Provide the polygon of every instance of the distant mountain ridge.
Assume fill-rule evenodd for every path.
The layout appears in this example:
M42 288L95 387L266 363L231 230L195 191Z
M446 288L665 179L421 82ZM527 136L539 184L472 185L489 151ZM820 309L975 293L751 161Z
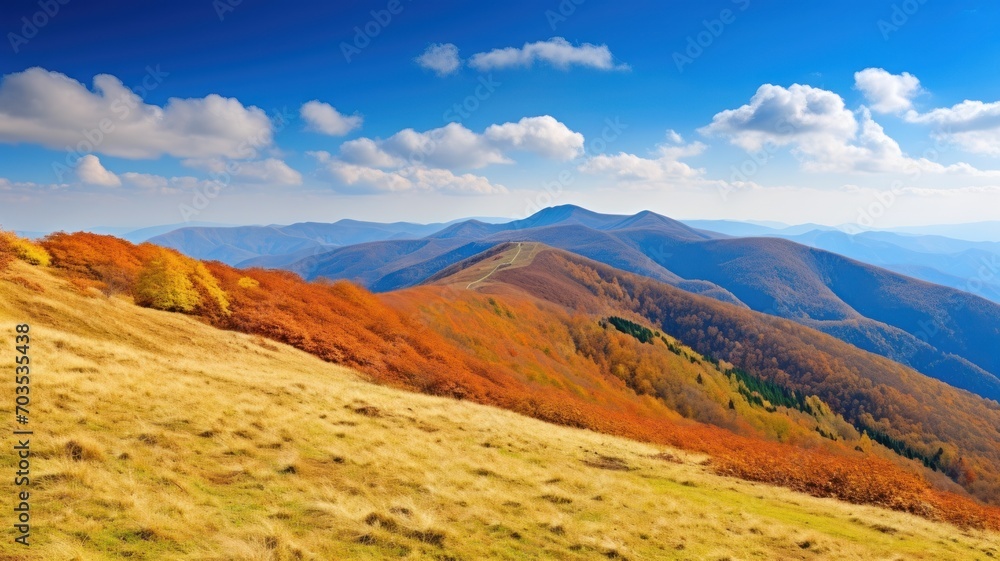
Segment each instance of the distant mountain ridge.
M601 214L570 204L543 209L524 219L499 224L473 219L443 225L383 224L343 221L332 225L309 223L280 227L182 229L153 240L193 256L242 265L286 268L306 278L349 279L381 293L417 285L469 257L505 242L539 242L692 292L796 321L980 395L1000 400L1000 357L992 350L1000 345L1000 305L954 289L967 281L934 267L949 258L917 249L944 251L975 243L936 237L925 240L885 232L848 236L840 231L818 230L778 237L740 238L696 228L647 210L633 215ZM989 244L978 244L969 256L988 257ZM909 273L946 286L931 284L899 273ZM911 259L905 266L891 261ZM849 257L823 249L825 245ZM885 264L883 269L865 263Z
M990 242L974 242L937 236L921 236L881 232L866 232L850 235L836 230L828 231L815 230L804 234L779 236L808 246L823 249L916 278L968 292L1000 303L1000 243Z
M150 238L150 243L172 248L199 259L218 260L231 265L239 265L244 262L251 266L261 263L260 258L275 258L271 261L262 261L272 266L283 266L290 262L286 256L302 258L310 254L339 247L380 240L421 238L445 228L448 224L420 224L404 222L380 223L343 219L334 223L303 222L285 226L198 227L181 228Z
M599 214L570 205L548 208L528 218L504 224L486 224L476 221L462 221L421 240L387 240L346 247L308 257L287 267L307 278L349 279L381 292L420 284L447 267L499 243L525 241L539 242L696 293L789 319L826 332L863 349L886 356L953 385L1000 401L1000 359L992 349L1000 345L1000 305L948 287L931 284L832 253L779 238L736 238L697 229L648 211L631 216Z

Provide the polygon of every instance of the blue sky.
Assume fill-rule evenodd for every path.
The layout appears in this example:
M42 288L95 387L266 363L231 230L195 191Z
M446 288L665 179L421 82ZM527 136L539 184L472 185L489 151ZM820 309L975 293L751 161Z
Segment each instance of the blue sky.
M0 10L5 41L0 47L0 225L29 231L102 225L139 226L192 220L231 223L277 223L345 219L435 221L467 216L523 216L547 204L573 203L608 212L633 212L647 208L678 218L755 219L878 227L990 220L1000 206L1000 6L996 2L920 0L825 3L730 0L707 2L600 2L593 0L485 3L393 1L338 3L205 0L157 5L133 2L80 3L76 0L6 1Z

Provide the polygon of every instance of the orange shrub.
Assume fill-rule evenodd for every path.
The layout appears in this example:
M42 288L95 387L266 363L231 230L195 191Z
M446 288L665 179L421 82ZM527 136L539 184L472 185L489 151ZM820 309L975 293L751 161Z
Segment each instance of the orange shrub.
M13 251L6 237L0 236L0 273L5 272L15 258Z
M99 288L107 294L122 293L132 295L143 264L154 257L158 248L149 244L137 246L119 238L82 232L70 234L59 232L48 235L40 244L52 255L52 265L62 270L71 277L84 278L94 281Z

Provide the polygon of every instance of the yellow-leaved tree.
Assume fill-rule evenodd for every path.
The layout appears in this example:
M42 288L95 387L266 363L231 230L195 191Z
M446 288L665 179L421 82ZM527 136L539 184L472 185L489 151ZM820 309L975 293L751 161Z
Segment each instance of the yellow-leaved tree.
M161 249L158 254L145 265L138 277L135 293L135 302L140 305L166 311L191 312L201 303L201 297L189 275L190 268L179 255Z
M220 313L226 316L230 315L230 303L226 292L222 289L217 280L205 266L201 261L190 260L191 268L190 277L196 288L201 295L201 303L207 313L212 314Z
M33 265L42 266L49 266L51 262L51 258L48 252L42 247L27 239L18 236L11 232L4 231L0 231L0 251L8 255L15 257Z
M146 244L142 244L146 247L152 249L153 257L146 262L138 276L135 291L135 300L137 304L156 309L189 313L194 312L204 316L230 316L230 302L226 293L220 286L217 280L202 262L184 256L174 251Z

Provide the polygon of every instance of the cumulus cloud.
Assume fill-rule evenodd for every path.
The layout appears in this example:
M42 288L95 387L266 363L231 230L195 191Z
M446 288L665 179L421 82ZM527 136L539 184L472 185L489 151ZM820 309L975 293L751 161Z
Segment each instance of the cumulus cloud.
M448 43L442 44L432 44L419 56L414 60L422 67L433 71L439 76L445 76L454 73L459 67L461 63L458 53L458 48L454 44Z
M286 186L300 185L302 181L302 175L280 159L270 158L254 161L227 161L217 158L211 159L192 159L184 160L183 164L189 167L202 170L218 176L224 176L250 183L255 183Z
M579 168L583 173L608 175L626 182L666 182L687 181L702 178L705 173L704 169L692 167L680 160L703 153L706 147L703 143L677 144L681 138L673 131L668 131L668 140L676 143L659 145L651 158L623 152L616 154L599 154L587 159Z
M856 88L861 91L873 110L879 113L899 113L912 109L912 99L921 92L920 82L916 77L906 72L899 74L892 74L881 68L867 68L854 74Z
M922 91L919 80L914 76L906 72L896 75L879 68L869 68L855 74L856 87L863 92L872 109L877 112L901 114L905 122L932 126L932 136L939 140L953 143L967 152L995 156L1000 156L1000 102L989 102L966 100L950 107L937 108L922 113L913 108L912 99Z
M74 185L48 186L52 187L122 187L140 189L146 191L168 194L221 185L221 181L200 179L192 176L168 177L152 174L129 172L117 174L104 167L99 158L93 155L85 155L79 159L75 169L75 173L79 183Z
M442 127L423 132L405 129L385 139L362 138L342 143L340 150L340 159L351 164L382 168L401 167L408 162L432 168L459 169L475 169L494 164L512 163L509 152L522 151L557 160L570 160L583 152L584 135L573 131L552 116L524 117L516 123L512 122L489 126L481 135L457 123L450 123Z
M281 160L273 159L239 162L225 162L220 159L196 160L184 160L185 165L216 174L225 174L229 177L224 181L220 179L202 179L191 176L182 176L168 177L152 174L133 172L117 174L104 167L99 158L93 155L85 155L79 159L74 171L80 186L121 187L133 188L160 193L174 193L215 186L221 186L233 179L248 183L257 183L277 185L301 185L301 174L289 167Z
M481 135L470 130L458 123L450 123L442 127L424 132L418 132L412 129L405 129L382 141L374 141L381 151L383 156L398 160L421 162L429 167L450 168L480 168L493 164L512 162L501 150ZM352 145L349 150L354 150Z
M178 157L251 157L255 150L272 142L272 124L262 109L242 105L238 100L211 94L203 98L172 98L162 107L146 103L114 76L103 74L94 77L92 91L79 82L62 74L35 67L21 72L5 75L0 83L0 143L32 143L59 150L69 147L84 153L92 152L127 158L155 158L166 154Z
M360 138L342 143L336 157L327 152L312 152L325 174L340 185L342 190L361 193L427 191L455 194L492 194L506 192L504 186L491 183L487 178L467 173L457 175L453 170L482 168L494 164L507 164L513 162L509 154L515 152L527 152L546 158L565 161L579 156L583 151L584 137L552 117L544 116L522 118L516 122L491 125L479 134L458 123L450 123L442 127L422 132L411 129L404 129L385 139Z
M88 154L80 158L77 163L75 171L77 177L83 184L107 187L119 187L122 183L119 177L105 168L96 156Z
M984 175L996 173L981 171L966 163L959 163L946 166L926 158L913 158L906 155L897 142L886 134L881 126L872 119L870 111L866 108L859 110L859 131L855 138L831 138L826 142L821 142L796 149L804 158L804 170L820 172L857 172L910 174L914 173Z
M985 103L981 101L967 100L948 108L938 108L922 114L910 110L903 118L910 123L929 124L935 126L934 136L947 142L953 142L968 152L993 156L1000 156L1000 102Z
M846 108L841 97L833 92L797 84L788 88L767 84L760 87L748 104L716 114L709 125L699 130L702 134L727 138L732 143L748 151L790 146L793 154L801 160L804 170L825 172L954 173L977 175L991 174L962 163L947 166L924 158L915 159L906 155L895 140L886 135L882 127L873 120L868 108L863 108L856 114Z
M96 156L86 155L80 159L76 167L77 177L84 186L94 186L117 187L122 186L166 194L172 194L185 191L191 191L195 189L221 185L220 181L212 180L205 180L190 176L168 177L152 174L132 172L127 172L117 175L104 167Z
M857 123L852 112L846 108L841 97L835 93L805 85L795 84L788 88L769 84L760 87L748 103L736 109L722 111L714 116L712 122L698 131L704 135L725 137L745 150L760 150L767 142L779 145L825 143L830 137L851 138L857 130Z
M564 70L572 66L580 66L603 70L627 70L628 65L615 65L614 58L607 45L598 45L587 43L575 46L562 37L555 37L545 41L526 43L521 47L508 47L475 54L469 60L469 66L481 71L520 67L530 67L536 62L543 62Z
M306 123L309 130L332 136L343 136L360 127L364 121L360 115L346 116L342 114L329 104L315 100L304 103L300 109L300 115Z
M584 139L583 135L573 131L551 116L546 116L526 117L515 123L494 124L486 129L483 136L494 145L502 149L527 151L553 160L571 160L583 151Z
M340 155L343 160L357 164L371 167L382 168L402 167L405 163L405 159L401 157L392 155L381 148L382 141L377 142L369 138L360 138L355 140L342 143L340 147Z
M456 174L446 169L431 169L414 165L409 165L395 170L386 170L345 162L334 157L326 152L311 152L310 154L319 161L325 173L342 186L341 191L358 194L420 192L436 192L457 195L483 195L507 193L507 189L501 185L491 183L487 178L471 174Z

